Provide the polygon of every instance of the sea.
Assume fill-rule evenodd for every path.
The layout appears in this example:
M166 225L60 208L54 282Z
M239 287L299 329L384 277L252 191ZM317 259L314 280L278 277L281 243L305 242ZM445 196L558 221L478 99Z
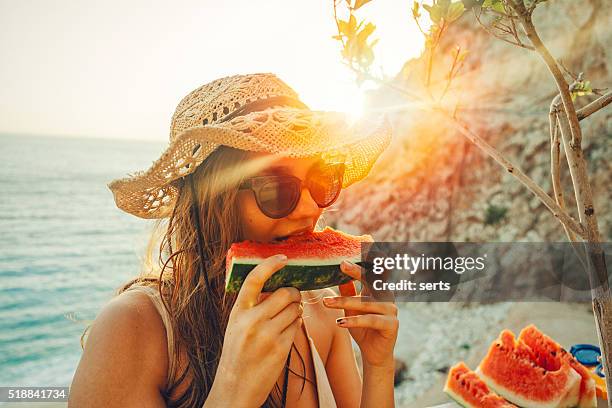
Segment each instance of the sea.
M80 336L121 284L138 274L140 264L153 222L126 214L117 208L107 183L135 171L148 168L166 147L166 142L18 135L2 134L0 141L0 386L69 386L81 356Z

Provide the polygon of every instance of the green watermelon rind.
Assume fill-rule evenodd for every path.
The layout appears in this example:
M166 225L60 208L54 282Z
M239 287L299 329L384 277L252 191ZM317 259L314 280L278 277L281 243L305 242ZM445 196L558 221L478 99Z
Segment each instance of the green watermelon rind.
M323 264L314 260L300 260L300 263L288 261L287 265L275 272L265 283L262 292L271 292L281 287L295 287L301 291L322 289L339 285L349 282L352 278L341 271L339 263L329 264ZM238 259L234 258L231 265L230 272L227 277L225 289L227 293L235 293L239 291L246 277L263 259L258 260L250 259ZM359 260L353 259L351 261L359 264Z

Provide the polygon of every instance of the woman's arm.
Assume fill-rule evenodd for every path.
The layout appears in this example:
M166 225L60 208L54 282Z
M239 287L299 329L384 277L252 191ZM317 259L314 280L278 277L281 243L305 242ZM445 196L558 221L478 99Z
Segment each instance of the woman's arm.
M371 295L368 285L364 284L362 280L365 276L361 267L345 260L341 265L341 270L354 279L362 281L360 294L356 296L354 289L349 292L346 287L344 296L334 296L322 298L324 305L331 309L344 309L345 317L338 319L337 324L344 330L348 331L360 348L363 364L363 390L361 400L361 407L394 407L394 363L393 352L399 327L398 312L397 306L392 302L388 302L366 301ZM342 294L343 288L339 287Z
M370 366L366 363L363 368L363 390L361 400L361 407L394 407L394 362L392 361L389 365L378 367Z
M160 391L164 386L167 369L167 345L163 323L155 307L145 294L137 292L126 292L111 300L98 315L89 332L83 353L72 382L68 404L69 407L166 407L165 403Z
M326 363L326 370L330 383L338 408L352 408L359 407L362 391L362 380L360 376L349 332L345 329L338 327L335 323L335 319L344 316L343 310L323 308L330 315L329 319L332 323L332 330L333 336L332 343ZM334 292L330 290L325 292L325 296L335 296Z
M330 383L338 408L349 407L381 407L394 406L394 360L384 365L375 367L364 363L363 370L363 382L360 377L350 336L348 330L338 327L334 324L332 344L326 366L326 371L330 379ZM344 316L343 311L336 309L327 309L332 315L333 319ZM335 292L326 293L327 296L334 296Z

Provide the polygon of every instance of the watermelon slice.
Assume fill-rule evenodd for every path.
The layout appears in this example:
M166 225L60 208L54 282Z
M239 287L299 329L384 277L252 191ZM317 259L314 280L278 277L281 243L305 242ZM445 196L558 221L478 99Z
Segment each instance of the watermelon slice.
M596 384L591 375L589 370L581 364L568 352L552 339L541 332L533 324L523 329L519 335L518 340L529 346L536 355L539 365L547 369L552 369L560 367L560 360L567 361L572 368L581 376L581 380L578 407L581 408L597 408Z
M516 407L515 405L508 402L490 390L486 384L480 379L476 373L472 371L462 362L461 362L450 368L444 390L449 396L459 404L468 408L505 408Z
M581 376L571 367L567 360L559 359L553 364L543 363L543 359L533 352L529 346L522 342L515 340L514 334L508 330L503 330L497 340L492 343L487 354L480 364L476 372L490 388L512 403L527 408L558 408L575 407L578 403L581 380Z
M314 290L344 284L350 281L350 277L341 272L339 264L345 259L355 263L361 263L361 242L372 242L373 238L369 235L353 236L326 226L324 230L296 236L290 237L285 240L266 243L247 241L232 244L227 254L226 261L226 292L233 293L238 291L247 275L252 269L266 258L276 254L285 254L288 258L287 264L280 270L274 273L264 286L262 292L269 292L281 287L292 286L302 290Z

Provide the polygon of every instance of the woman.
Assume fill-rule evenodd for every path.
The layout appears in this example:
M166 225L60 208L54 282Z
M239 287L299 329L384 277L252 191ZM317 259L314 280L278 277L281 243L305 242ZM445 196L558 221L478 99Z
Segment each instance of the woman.
M333 289L304 293L286 286L266 295L261 293L264 282L287 262L281 254L268 258L250 273L237 295L225 294L225 254L232 243L248 239L267 242L314 230L323 209L333 203L341 189L364 177L378 156L389 145L390 133L387 122L350 129L335 114L309 111L291 88L270 73L222 78L198 88L181 101L172 119L170 145L149 170L109 184L119 208L142 218L168 220L157 225L164 232L159 249L159 271L146 273L126 284L98 315L87 337L86 345L71 387L69 406L172 407L322 407L393 406L393 349L398 332L397 309L392 303L362 302L358 296L335 296ZM361 380L349 336L360 346L364 371ZM358 265L343 262L342 271L357 280L362 276ZM309 301L319 295L327 295L323 303Z

